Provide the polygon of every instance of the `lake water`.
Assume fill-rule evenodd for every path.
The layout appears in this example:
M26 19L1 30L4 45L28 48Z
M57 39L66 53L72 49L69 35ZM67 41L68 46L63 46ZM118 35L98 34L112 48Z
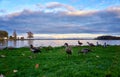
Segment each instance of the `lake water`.
M20 40L16 40L18 41L4 41L0 42L0 46L7 46L18 47L16 48L28 46L31 44L32 44L36 47L43 46L54 46L52 47L58 46L62 46L65 44L63 43L68 43L70 45L78 45L78 40L23 40L24 41ZM103 45L105 42L110 45L120 45L120 40L79 40L80 41L84 44L82 45L89 45L85 42L89 42L92 43L96 45L96 42L100 42L98 43Z

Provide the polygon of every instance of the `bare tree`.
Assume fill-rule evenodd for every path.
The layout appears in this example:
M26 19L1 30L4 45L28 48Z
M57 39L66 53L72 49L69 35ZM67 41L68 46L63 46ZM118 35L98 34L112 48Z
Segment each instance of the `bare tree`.
M17 39L17 35L16 30L14 30L13 35L13 39L16 40Z
M33 33L29 31L28 33L27 31L28 37L26 37L30 39L33 38Z

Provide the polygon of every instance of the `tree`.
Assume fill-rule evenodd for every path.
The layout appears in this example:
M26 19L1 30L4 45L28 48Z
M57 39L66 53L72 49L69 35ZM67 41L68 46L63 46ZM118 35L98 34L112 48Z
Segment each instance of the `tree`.
M0 39L3 39L8 38L8 32L6 31L0 30Z
M16 40L17 38L17 36L16 29L13 33L13 39Z
M21 37L20 40L24 40L24 37Z
M28 33L27 31L28 37L26 38L30 38L28 39L33 38L33 33L29 31Z
M13 40L13 36L9 36L9 39L12 40Z

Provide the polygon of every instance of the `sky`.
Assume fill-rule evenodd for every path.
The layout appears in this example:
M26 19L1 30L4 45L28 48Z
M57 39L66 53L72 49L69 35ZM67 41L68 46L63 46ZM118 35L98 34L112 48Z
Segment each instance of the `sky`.
M30 32L34 33L35 37L46 38L75 38L90 37L94 37L102 35L115 35L120 36L120 0L0 0L0 30L4 30L10 33L8 34L11 35L15 29L19 37L20 36L26 36L27 33L25 32L32 31Z

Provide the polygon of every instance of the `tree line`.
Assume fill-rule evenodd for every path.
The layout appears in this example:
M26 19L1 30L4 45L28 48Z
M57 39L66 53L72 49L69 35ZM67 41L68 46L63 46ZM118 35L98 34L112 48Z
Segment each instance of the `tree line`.
M120 40L120 37L113 36L107 35L105 36L99 36L96 38L94 39L97 40Z
M24 40L24 39L23 35L22 37L17 37L17 35L16 31L14 31L12 36L9 36L8 32L3 30L0 30L0 40L8 39L11 40ZM27 36L28 34L27 38L29 39L33 38L33 33L29 31L28 33L27 31Z

